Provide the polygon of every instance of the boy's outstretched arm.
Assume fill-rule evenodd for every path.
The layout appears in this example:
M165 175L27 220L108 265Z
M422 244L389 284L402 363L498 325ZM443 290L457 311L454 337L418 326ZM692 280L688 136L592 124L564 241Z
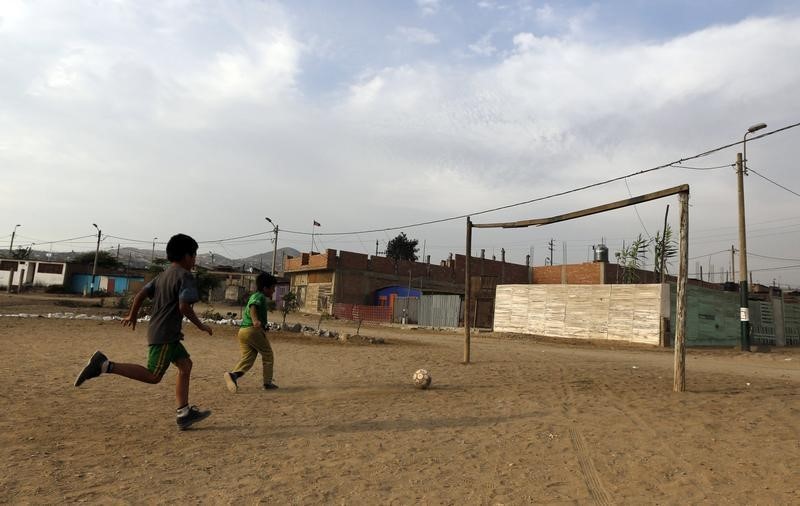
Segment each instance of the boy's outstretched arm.
M209 334L209 335L213 335L213 331L210 326L206 325L198 318L191 305L185 302L180 302L179 306L181 313L199 329Z
M127 317L123 318L122 321L123 326L131 326L132 330L135 330L136 325L138 317L138 313L141 306L145 298L147 298L147 293L144 288L138 292L134 298L131 308Z

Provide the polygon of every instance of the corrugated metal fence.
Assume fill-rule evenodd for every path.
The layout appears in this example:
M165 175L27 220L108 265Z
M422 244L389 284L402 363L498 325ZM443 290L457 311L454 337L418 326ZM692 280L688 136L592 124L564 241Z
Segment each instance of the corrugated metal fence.
M459 327L462 309L461 295L424 295L420 298L410 298L400 297L395 300L393 307L387 306L369 306L338 303L334 305L334 316L341 319L401 323L406 317L406 323L435 327Z

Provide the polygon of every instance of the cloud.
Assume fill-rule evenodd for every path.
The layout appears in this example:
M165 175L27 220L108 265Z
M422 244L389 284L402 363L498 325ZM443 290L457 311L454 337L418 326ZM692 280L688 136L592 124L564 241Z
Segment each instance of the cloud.
M486 34L474 43L468 46L471 51L476 54L483 56L491 56L497 52L497 48L492 44L492 34Z
M560 11L543 4L522 29L510 31L506 16L459 34L460 48L447 45L455 36L441 24L426 30L387 23L372 40L385 44L384 32L422 47L424 58L410 51L379 52L379 58L364 62L357 51L344 65L333 56L347 47L334 35L300 24L306 19L271 2L224 4L166 3L155 9L142 3L96 4L51 3L37 11L37 3L19 2L0 12L0 130L0 166L11 167L0 195L0 215L26 208L26 224L39 220L69 234L41 234L52 237L72 236L73 222L92 222L103 208L104 228L135 237L162 236L191 225L202 239L252 233L248 217L269 215L288 230L310 223L309 209L325 210L327 230L377 228L497 207L635 171L738 139L748 125L762 120L776 126L798 121L800 72L792 63L800 51L800 18L763 17L716 25L678 36L620 42L591 24L592 11ZM692 183L693 227L711 229L730 218L731 173L674 170L629 179L630 193L639 194L686 181ZM485 216L487 221L540 217L627 197L629 188L623 183ZM747 145L754 168L797 190L800 186L787 161L795 158L788 135ZM617 214L588 229L558 229L564 237L593 237L611 229L618 237L639 226L635 215ZM428 235L428 252L441 258L464 247L461 226ZM775 209L775 187L750 177L747 198L762 198ZM49 197L47 209L27 208L25 193L10 188L33 188ZM420 2L416 7L439 18L452 12L436 2ZM702 161L718 165L736 157L733 149ZM486 58L451 59L452 54L465 48ZM185 214L187 200L173 198L176 187L194 203L191 216ZM663 207L652 219L641 209L645 223L663 222ZM763 206L747 208L756 221ZM141 207L142 194L157 205ZM420 16L412 4L408 20ZM488 20L499 11L481 10Z
M429 16L437 13L440 7L440 0L416 0L417 5L423 14L424 15Z
M432 45L440 43L438 37L433 33L423 29L412 27L398 27L395 31L397 37L408 42L423 45Z

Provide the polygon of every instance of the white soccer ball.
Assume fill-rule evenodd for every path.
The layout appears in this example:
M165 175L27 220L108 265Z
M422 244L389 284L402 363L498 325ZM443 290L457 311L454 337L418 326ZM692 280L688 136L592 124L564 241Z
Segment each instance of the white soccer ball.
M413 373L412 378L415 387L421 389L426 389L430 386L432 379L431 375L427 370L423 369L419 369Z

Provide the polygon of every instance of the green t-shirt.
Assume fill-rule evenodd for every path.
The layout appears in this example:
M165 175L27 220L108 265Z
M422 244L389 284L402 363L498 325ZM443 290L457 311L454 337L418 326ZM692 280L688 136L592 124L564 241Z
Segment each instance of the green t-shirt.
M243 328L253 326L253 322L250 313L250 306L256 306L257 313L263 327L266 328L268 322L267 319L267 297L261 292L255 292L250 297L243 312L243 318L240 326Z

